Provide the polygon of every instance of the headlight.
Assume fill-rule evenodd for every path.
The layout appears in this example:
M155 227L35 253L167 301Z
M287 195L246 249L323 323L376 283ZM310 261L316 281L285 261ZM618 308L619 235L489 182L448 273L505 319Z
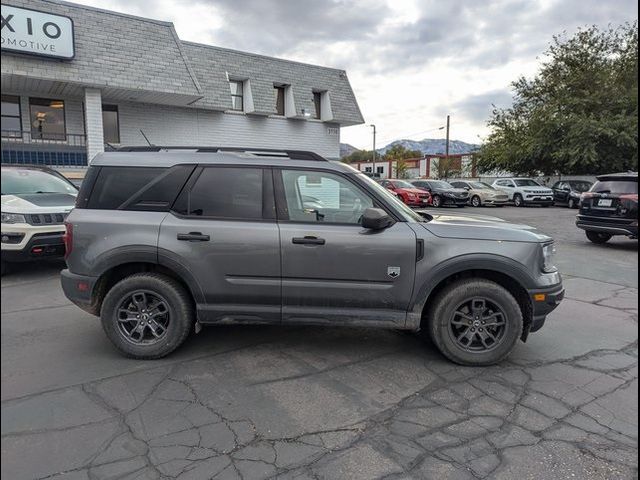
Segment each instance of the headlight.
M411 199L415 198L415 194L410 192L408 192L408 198L413 198Z
M542 246L543 256L543 264L542 268L545 273L552 273L557 271L557 268L555 264L555 259L557 251L554 243L550 243Z
M24 215L20 214L9 213L1 212L1 223L5 224L26 223L26 219L25 219Z

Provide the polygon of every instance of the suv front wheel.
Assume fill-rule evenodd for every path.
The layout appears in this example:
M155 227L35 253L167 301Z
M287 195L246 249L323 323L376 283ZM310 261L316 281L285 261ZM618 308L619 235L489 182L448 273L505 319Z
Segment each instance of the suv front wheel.
M523 207L524 205L524 200L521 194L515 194L513 199L515 207Z
M195 317L192 302L189 294L184 287L171 278L155 273L138 273L125 278L112 287L105 297L101 310L101 320L104 331L117 349L128 357L140 359L156 359L168 355L184 342L190 331Z
M523 316L519 305L511 293L501 286L491 281L482 279L465 279L454 283L444 289L434 301L427 318L430 337L440 351L450 360L463 365L479 366L490 365L500 362L508 356L523 332Z

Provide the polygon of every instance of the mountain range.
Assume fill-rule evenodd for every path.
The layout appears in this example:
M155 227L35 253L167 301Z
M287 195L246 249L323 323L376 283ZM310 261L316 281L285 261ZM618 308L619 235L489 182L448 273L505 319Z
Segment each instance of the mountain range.
M425 154L435 154L444 153L446 148L446 139L428 139L416 140L403 139L394 141L383 147L375 150L380 154L384 154L387 150L396 145L400 145L409 150L417 150ZM472 144L457 140L450 140L449 145L449 154L466 154L478 150L481 145ZM348 144L340 144L340 156L343 157L359 149Z

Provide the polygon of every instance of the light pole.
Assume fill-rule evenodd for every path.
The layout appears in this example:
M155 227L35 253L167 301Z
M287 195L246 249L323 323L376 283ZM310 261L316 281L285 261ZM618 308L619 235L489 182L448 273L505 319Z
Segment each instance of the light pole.
M449 151L450 131L450 115L447 115L446 128L446 136L445 157L448 162L449 155Z
M373 128L373 147L372 170L373 176L375 179L376 169L376 128L375 124L374 124L369 125Z

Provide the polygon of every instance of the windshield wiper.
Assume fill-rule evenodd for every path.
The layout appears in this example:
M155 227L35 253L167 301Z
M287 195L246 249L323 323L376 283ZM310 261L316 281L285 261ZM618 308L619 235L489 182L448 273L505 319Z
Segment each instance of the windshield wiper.
M594 192L599 194L603 193L611 193L611 190L600 190L598 191Z

